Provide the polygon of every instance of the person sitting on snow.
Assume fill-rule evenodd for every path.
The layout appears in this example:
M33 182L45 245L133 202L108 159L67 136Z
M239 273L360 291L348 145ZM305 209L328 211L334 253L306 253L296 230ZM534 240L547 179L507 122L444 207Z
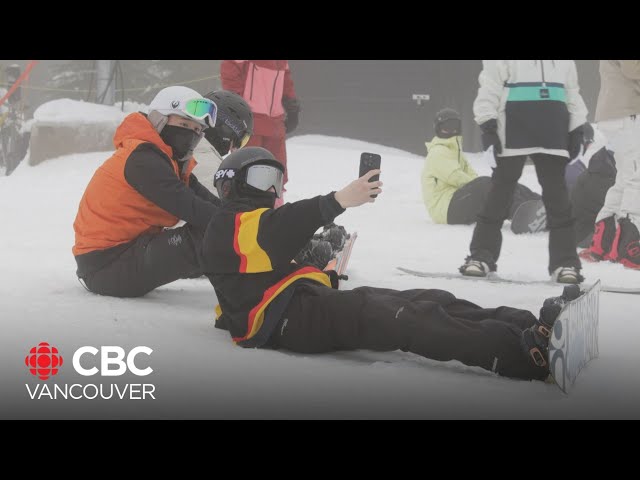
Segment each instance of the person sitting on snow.
M115 153L97 169L83 194L74 223L75 243L72 250L77 264L77 276L88 290L95 293L118 297L137 297L178 279L202 275L200 246L205 228L220 204L220 200L198 182L192 171L196 163L192 153L207 129L215 125L217 110L215 103L188 87L172 86L159 91L150 104L148 114L138 112L127 115L114 134ZM185 225L169 230L180 220L186 221Z
M221 164L216 176L216 184L222 204L207 226L202 250L206 274L213 286L220 304L216 308L216 327L228 330L234 342L241 347L282 349L300 353L316 353L362 349L381 351L401 350L439 361L457 360L467 365L480 367L507 377L544 380L548 375L548 337L562 305L581 294L578 287L546 300L537 319L531 312L511 307L483 308L443 290L414 289L405 291L371 287L360 287L349 290L338 290L339 277L335 271L323 271L310 265L291 261L320 227L328 224L347 209L376 201L370 195L382 193L380 181L368 182L379 170L371 171L337 191L273 208L283 189L284 168L270 152L260 147L247 147L229 154Z
M475 222L485 203L491 183L491 178L486 176L479 177L469 163L462 150L461 119L458 112L448 107L437 112L434 122L435 137L430 142L426 143L427 153L422 173L422 188L423 200L431 218L436 224L471 224ZM526 201L541 199L541 196L518 182L507 218L511 219L519 206Z

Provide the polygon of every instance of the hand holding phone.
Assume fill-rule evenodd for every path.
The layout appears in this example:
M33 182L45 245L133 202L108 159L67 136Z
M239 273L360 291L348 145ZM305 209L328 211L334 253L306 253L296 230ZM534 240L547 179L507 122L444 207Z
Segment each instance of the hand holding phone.
M379 181L381 159L380 155L366 152L361 154L360 167L360 174L358 178L353 181L348 185L335 193L335 198L342 208L356 207L368 203L373 203L378 195L382 190L382 182ZM371 194L372 190L377 193ZM376 183L371 186L371 182Z
M376 170L380 169L381 163L381 156L378 154L363 152L361 155L360 160L359 177L361 177L371 170ZM369 182L379 181L379 175L373 175L369 180ZM375 199L378 196L374 194L370 196Z

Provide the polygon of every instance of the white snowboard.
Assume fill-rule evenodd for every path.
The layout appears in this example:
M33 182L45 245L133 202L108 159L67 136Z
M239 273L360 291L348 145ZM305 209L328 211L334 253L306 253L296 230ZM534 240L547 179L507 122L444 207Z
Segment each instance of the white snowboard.
M549 345L549 362L550 372L557 385L566 393L570 391L583 367L592 359L598 357L598 333L600 281L592 285L584 294L564 306L554 324Z

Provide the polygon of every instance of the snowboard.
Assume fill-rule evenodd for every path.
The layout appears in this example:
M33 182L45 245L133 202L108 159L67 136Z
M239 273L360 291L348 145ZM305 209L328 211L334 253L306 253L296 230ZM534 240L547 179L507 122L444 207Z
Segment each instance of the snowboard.
M443 272L427 272L414 270L401 267L395 267L399 270L405 273L419 277L428 278L437 278L494 283L498 284L503 283L519 285L526 285L530 286L535 285L561 287L567 284L555 282L550 280L521 280L505 278L500 276L494 272L489 273L486 277L479 277L465 276L459 273ZM600 290L604 292L640 295L640 287L618 287L605 285L601 285ZM592 286L589 282L581 284L581 288L589 288Z
M601 288L600 281L597 281L587 289L581 296L565 305L560 312L553 326L550 339L548 356L550 375L561 390L568 394L582 369L589 361L598 356L599 295Z
M511 221L511 229L515 234L532 233L542 232L546 230L546 211L542 200L530 200L522 203L516 210Z
M334 270L340 275L345 274L352 251L355 242L357 238L357 232L351 232L348 236L342 249L336 255L327 265L324 270Z

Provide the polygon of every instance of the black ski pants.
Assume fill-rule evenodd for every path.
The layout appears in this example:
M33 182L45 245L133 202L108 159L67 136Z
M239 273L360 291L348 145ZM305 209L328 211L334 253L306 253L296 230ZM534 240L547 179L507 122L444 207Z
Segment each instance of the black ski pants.
M549 231L549 260L548 269L550 274L559 266L581 267L576 248L574 224L575 222L564 176L567 163L567 158L546 154L534 154L530 157L534 163L538 179L542 189L542 198L547 214L547 227ZM526 156L515 156L513 157L497 157L492 177L491 187L483 210L474 229L470 247L471 258L485 262L495 271L502 244L501 229L504 221L507 217L516 186L525 164Z
M267 345L273 348L281 348L300 353L319 353L346 350L366 349L376 351L388 351L401 350L439 361L457 360L469 366L478 366L505 376L526 379L545 379L549 370L534 365L521 342L522 331L535 323L536 319L531 312L504 306L486 309L456 297L447 291L418 289L402 291L381 288L363 287L342 291L320 286L302 285L297 288L280 322Z
M491 177L481 176L469 182L460 188L454 193L449 205L447 215L447 225L464 224L468 225L477 221L477 216L482 212L491 187ZM537 200L542 197L524 185L517 183L509 209L507 218L511 219L519 206L523 203L530 200Z
M132 245L113 261L98 271L82 279L88 290L99 294L118 297L137 297L142 296L158 287L182 278L198 277L202 274L201 251L203 232L189 223L179 228L164 230L157 234L146 234L139 237Z

